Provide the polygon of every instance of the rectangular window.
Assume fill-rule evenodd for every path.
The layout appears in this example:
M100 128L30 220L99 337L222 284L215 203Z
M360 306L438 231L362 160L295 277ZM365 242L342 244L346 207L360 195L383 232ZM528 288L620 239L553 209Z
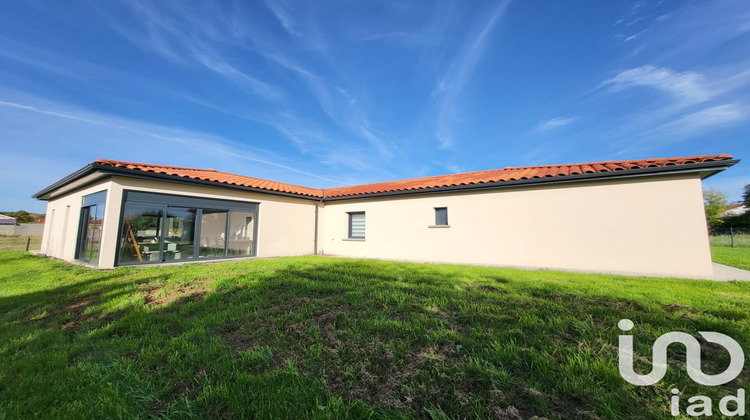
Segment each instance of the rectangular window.
M161 262L161 246L163 210L163 206L134 203L126 203L123 215L121 246L119 258L119 263Z
M447 208L445 207L441 207L439 208L435 208L435 226L447 226L448 224L448 219Z
M226 242L227 216L228 212L220 210L203 210L201 220L201 229L200 233L201 237L200 258L216 258L225 256Z
M257 224L258 204L234 201L131 191L125 192L118 261L118 265L171 262L201 259L210 259L256 255Z
M348 213L349 217L349 221L348 238L353 239L365 239L365 212L351 212L353 213Z
M102 227L104 212L104 203L106 196L106 191L85 196L83 199L76 254L77 259L93 263L98 263L101 240Z
M196 222L197 209L193 208L177 208L167 207L166 224L167 231L164 242L163 257L163 261L176 261L193 259L194 253L194 237Z

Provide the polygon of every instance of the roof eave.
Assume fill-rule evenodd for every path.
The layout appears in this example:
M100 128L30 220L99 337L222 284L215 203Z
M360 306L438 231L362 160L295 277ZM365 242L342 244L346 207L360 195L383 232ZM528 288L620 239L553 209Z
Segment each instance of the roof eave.
M87 164L87 165L66 176L45 188L32 195L32 198L43 200L48 200L52 192L69 184L93 172L94 168L93 164Z
M94 162L86 165L36 193L31 197L42 200L49 200L53 192L94 172L145 179L151 179L245 191L304 199L319 201L333 201L359 199L386 196L409 195L471 190L492 189L558 183L565 183L607 179L614 179L682 173L700 173L701 180L710 177L738 163L739 159L717 161L649 168L644 168L543 178L535 178L522 180L494 182L408 190L326 197L278 191L217 182L127 168L120 168Z
M592 173L562 176L482 183L396 191L361 194L330 197L326 197L323 201L334 201L360 199L378 197L449 192L507 188L529 186L544 184L556 184L597 180L634 178L648 176L665 175L683 173L699 173L702 180L712 176L738 163L740 159L696 163L692 164L674 165L660 167L631 169L616 171Z

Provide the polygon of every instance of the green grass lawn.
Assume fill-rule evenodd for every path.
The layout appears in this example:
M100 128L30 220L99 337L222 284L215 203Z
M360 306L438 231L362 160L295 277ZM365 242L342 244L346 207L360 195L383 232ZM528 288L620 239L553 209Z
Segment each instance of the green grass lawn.
M712 259L714 262L746 270L750 270L750 248L741 248L721 247L711 246Z
M698 331L718 331L732 336L750 354L750 284L578 274L555 272L309 257L95 271L24 253L0 253L0 419L47 418L123 418L146 417L183 418L528 418L535 415L551 418L669 418L668 399L673 386L685 392L683 402L696 393L717 398L750 386L748 368L734 381L718 388L695 385L684 371L684 347L670 347L672 363L662 383L642 388L627 384L617 372L618 320L633 319L637 354L650 358L652 342L663 333L677 330L696 335ZM717 373L727 365L729 356L719 347L703 346L704 372Z
M26 247L27 239L31 237L30 248L32 251L41 249L41 235L25 236L10 236L0 235L0 252L25 251Z

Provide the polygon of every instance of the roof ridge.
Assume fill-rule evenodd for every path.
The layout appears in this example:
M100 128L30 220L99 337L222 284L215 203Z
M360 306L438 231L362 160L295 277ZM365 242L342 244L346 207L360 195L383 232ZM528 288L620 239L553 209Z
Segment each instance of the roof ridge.
M566 163L560 164L525 166L513 167L515 166L508 166L502 169L515 169L538 168L547 168L565 166L593 165L598 164L598 165L611 164L634 162L647 162L669 160L676 160L705 159L710 158L713 160L725 160L732 159L733 155L723 154L717 155L702 155L681 157L663 158L630 159L624 160L599 161L595 162Z

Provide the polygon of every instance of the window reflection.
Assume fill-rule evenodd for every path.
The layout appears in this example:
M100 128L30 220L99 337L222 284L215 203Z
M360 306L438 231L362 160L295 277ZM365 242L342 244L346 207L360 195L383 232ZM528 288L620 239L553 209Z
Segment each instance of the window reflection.
M255 212L245 212L231 211L230 216L228 250L228 255L233 256L243 255L248 256L253 255L254 224L255 216Z
M162 228L161 224L163 212L161 206L153 206L127 203L124 210L121 243L122 243L120 252L119 261L123 263L134 262L157 262L161 261L160 254L160 244L162 233Z
M98 263L100 250L104 211L104 203L107 193L101 192L84 197L81 213L78 242L78 246L76 250L76 258L87 262Z
M215 258L225 256L227 215L228 211L210 210L203 209L201 220L201 239L199 256L204 258L209 257Z
M118 264L136 264L160 262L166 262L246 256L254 256L257 217L257 204L252 203L242 204L235 210L231 210L235 203L227 201L178 196L162 195L140 192L131 192L139 200L126 201L123 209ZM228 207L221 209L222 203Z
M164 261L186 260L194 258L194 238L196 217L197 209L191 208L170 208L167 209L167 234L164 241Z

